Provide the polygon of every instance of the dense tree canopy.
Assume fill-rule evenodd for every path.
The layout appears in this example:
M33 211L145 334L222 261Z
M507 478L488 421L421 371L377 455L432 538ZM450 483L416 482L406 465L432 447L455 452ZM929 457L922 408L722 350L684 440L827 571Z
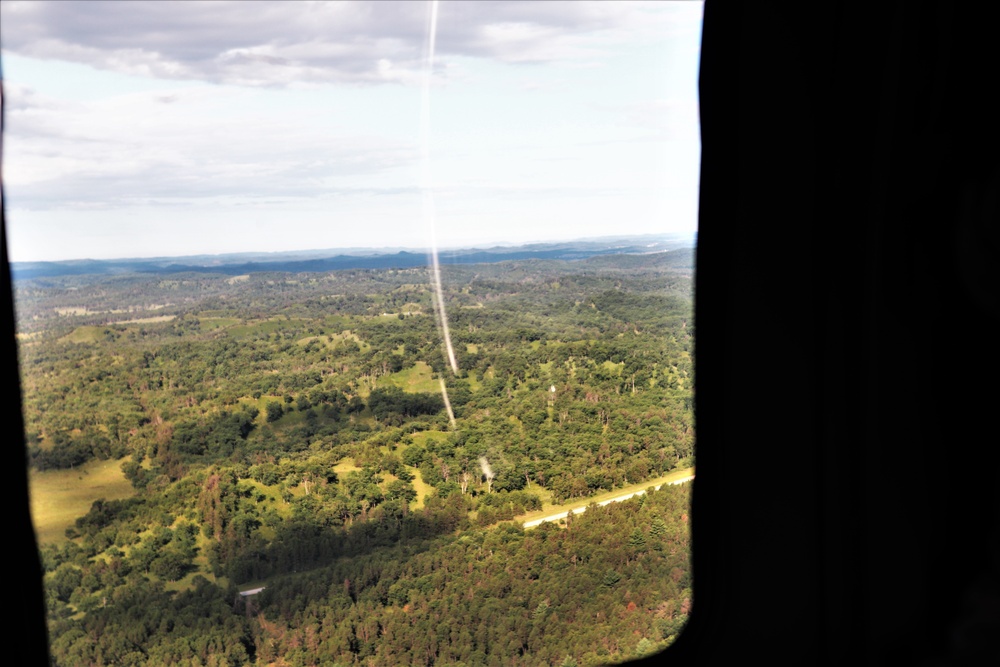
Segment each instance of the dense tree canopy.
M508 522L528 513L651 480L693 462L690 271L664 265L653 255L577 262L516 262L446 268L445 287L460 376L447 369L423 269L256 275L237 281L209 275L86 277L22 281L17 287L29 455L37 471L85 466L92 460L116 459L136 493L127 500L98 500L67 532L67 541L43 547L53 650L57 664L452 664L600 664L654 651L677 634L690 606L685 490L672 488L572 517L565 529L552 525L528 531ZM264 580L268 590L247 602L234 586ZM449 424L438 378L444 379L457 423Z

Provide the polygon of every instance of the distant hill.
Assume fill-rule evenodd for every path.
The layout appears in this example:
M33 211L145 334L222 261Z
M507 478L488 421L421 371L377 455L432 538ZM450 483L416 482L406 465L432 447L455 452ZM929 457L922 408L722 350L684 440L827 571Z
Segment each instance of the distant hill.
M325 272L334 270L406 268L427 265L428 253L412 250L352 248L272 253L245 253L136 259L98 260L87 259L50 262L11 262L13 280L74 275L111 275L133 273L178 273L195 272L234 275L262 272ZM627 236L485 248L449 249L438 252L442 264L468 264L530 259L580 260L610 255L666 253L664 260L671 266L687 268L693 267L693 252L678 254L668 252L692 248L695 241L692 237L672 235Z

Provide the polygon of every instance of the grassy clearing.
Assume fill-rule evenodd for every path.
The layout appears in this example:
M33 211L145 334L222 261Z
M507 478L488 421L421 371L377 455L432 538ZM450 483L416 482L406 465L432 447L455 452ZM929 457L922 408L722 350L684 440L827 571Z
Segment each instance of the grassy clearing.
M132 496L135 491L121 472L121 460L91 461L77 468L68 470L29 471L30 505L38 543L52 543L65 541L65 529L75 524L75 519L86 514L96 499L120 499Z
M432 377L433 372L429 365L422 361L418 361L413 367L381 377L378 381L378 386L396 386L409 393L436 393L440 392L439 382Z
M276 402L285 407L283 396L275 395L262 395L257 399L246 396L239 398L239 404L245 406L255 406L258 410L258 416L255 422L258 427L262 426L268 423L266 420L266 405L271 402Z
M262 395L257 400L250 397L240 397L239 404L246 406L255 406L259 411L255 423L257 427L269 426L279 433L283 432L292 427L300 425L306 420L306 411L300 410L294 407L295 404L286 403L282 395ZM267 405L273 402L280 404L285 411L281 417L273 422L267 422ZM320 418L321 422L326 418Z
M253 334L259 332L272 333L279 329L270 323L264 322L247 322L249 323L233 326L228 329L228 333L232 336L236 338L248 337Z
M316 341L322 344L328 348L332 348L344 341L351 340L357 343L362 351L367 351L371 346L361 340L352 330L344 330L336 333L326 333L322 335L305 337L297 341L299 344L304 345L311 341Z
M350 327L351 321L349 318L342 315L326 315L321 321L321 325L325 331L342 331Z
M104 332L107 327L91 326L87 325L78 327L72 332L61 339L62 341L74 343L94 343L104 339Z
M395 481L398 481L399 478L392 474L384 471L380 474L383 481L379 486L383 493L387 491L390 484ZM423 498L419 490L417 490L417 498L409 504L410 510L421 508ZM417 483L415 479L411 484L413 485L414 489L417 489ZM411 471L419 477L419 473L415 469Z
M312 342L316 342L330 347L331 345L327 340L325 336L310 335L299 339L294 342L300 346L304 346Z
M359 338L356 334L350 331L343 331L338 333L327 333L320 335L312 335L297 339L296 344L304 346L311 342L315 342L322 345L328 349L332 349L342 342L350 340L356 342L362 351L368 351L370 346Z
M355 333L349 330L346 330L333 337L335 341L340 340L352 340L358 344L362 352L366 352L371 349L371 345L364 341Z
M333 468L338 477L338 479L353 471L359 471L363 468L357 466L353 458L345 458L338 462Z
M277 514L283 518L289 518L291 515L291 506L285 502L281 497L278 484L269 486L250 478L241 478L241 483L252 487L266 498L260 502L260 506L270 506ZM274 531L266 526L260 527L267 539L273 539L274 535Z
M527 522L557 513L586 507L592 503L599 503L620 496L641 491L690 476L694 473L694 468L679 469L660 477L599 494L590 497L559 505L552 504L551 494L537 485L528 490L539 494L542 498L543 506L540 510L517 516L516 521Z
M154 323L167 322L175 319L176 315L162 315L160 316L153 316L142 318L137 318L116 322L119 324L131 324Z
M268 486L252 478L241 478L239 483L252 487L267 498L267 502L280 503L280 496L277 485Z
M237 318L225 317L211 317L200 317L201 326L203 330L212 330L230 327L237 324L241 321Z
M201 576L225 589L229 586L227 578L215 576L209 564L207 553L212 541L199 532L195 540L198 551L193 561L196 568L179 580L174 582L163 581L165 588L170 591L185 591L194 589L194 580L197 576Z
M428 430L412 433L410 436L414 444L425 446L429 441L444 442L448 436L447 432L435 430Z
M244 337L259 333L270 334L284 331L285 329L300 328L305 320L301 318L292 317L287 319L283 317L277 317L264 320L257 320L231 327L229 330L230 334L235 337Z
M622 373L624 367L624 363L615 363L609 360L607 360L602 363L603 367L613 373L620 376Z
M305 421L305 412L297 410L288 411L289 405L281 401L282 405L285 407L286 411L277 421L270 423L276 432L283 432L289 428L303 424ZM263 417L266 424L266 414L262 414L257 418Z
M405 466L408 471L415 476L411 483L418 494L411 507L413 509L421 509L424 505L425 496L432 494L434 492L434 488L424 482L418 469L410 466Z

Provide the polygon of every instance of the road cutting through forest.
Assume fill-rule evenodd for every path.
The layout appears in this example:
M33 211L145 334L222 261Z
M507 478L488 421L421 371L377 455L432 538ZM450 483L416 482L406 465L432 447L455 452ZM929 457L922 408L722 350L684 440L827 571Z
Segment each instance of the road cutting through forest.
M566 510L544 517L525 522L523 528L531 528L536 527L542 523L550 521L556 521L567 518L570 513L575 514L581 513L586 510L588 506L584 506L573 509ZM647 490L643 489L604 500L596 503L599 506L603 506L613 502L619 502L635 496L644 494ZM694 479L694 474L677 480L662 483L654 487L656 490L665 485L674 485L688 482Z

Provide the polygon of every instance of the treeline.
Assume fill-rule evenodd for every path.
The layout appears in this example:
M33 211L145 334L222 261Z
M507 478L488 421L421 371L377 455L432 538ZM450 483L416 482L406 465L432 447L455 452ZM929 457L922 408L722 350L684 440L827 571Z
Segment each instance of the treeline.
M76 524L77 541L44 548L42 552L54 658L59 665L249 664L257 651L249 633L254 626L240 617L235 588L223 589L202 577L195 577L189 590L174 597L160 582L178 580L190 569L195 552L196 524L164 512L166 506L190 515L190 487L162 497L145 497L122 501L99 501ZM410 549L429 549L428 538L451 532L467 523L467 508L458 496L450 500L431 499L423 510L411 513L398 503L371 513L367 520L340 531L330 532L304 518L282 523L280 537L258 554L252 541L245 541L253 527L253 489L231 475L214 473L205 480L196 502L202 528L214 546L209 556L216 568L225 569L235 582L277 573L289 573L325 565L341 556L357 556L404 541ZM235 551L222 563L219 552L227 548ZM76 610L86 612L82 619L74 616Z
M438 394L414 393L405 393L397 387L388 387L384 389L376 389L371 392L368 399L368 406L375 418L388 425L400 425L408 418L435 414L444 408L443 398Z
M16 303L18 332L33 333L56 329L65 331L81 325L107 326L135 318L191 314L202 310L225 311L226 315L250 320L279 311L295 317L321 317L334 310L348 315L374 316L410 303L429 313L432 308L426 267L395 269L358 269L338 271L291 273L268 271L235 278L208 273L99 275L82 275L15 280L13 286ZM691 294L691 271L674 269L670 252L650 255L615 255L580 261L551 260L444 266L444 281L455 306L492 302L514 295L546 306L619 287L623 268L633 291ZM690 265L690 261L681 259L679 265ZM554 285L560 292L552 295Z
M528 532L512 524L488 531L472 530L438 543L433 549L415 550L402 546L356 558L342 559L324 569L299 576L274 580L261 595L255 631L258 661L279 660L288 665L329 664L414 665L599 665L652 653L670 642L685 624L691 601L687 521L688 491L683 487L670 487L621 503L597 507L573 518L566 530L549 524Z
M52 654L56 665L114 664L281 665L343 664L400 665L599 665L649 654L671 642L685 625L692 601L689 561L688 486L663 488L640 497L574 515L565 529L549 523L528 532L510 523L493 530L468 529L452 535L448 525L461 515L440 505L422 512L429 522L442 521L437 538L418 532L384 544L373 537L368 547L309 564L311 570L269 580L266 590L247 602L231 588L222 588L198 577L189 590L173 595L118 563L82 561L72 548L46 552L47 588L55 599L85 589L98 600L84 617L53 621Z
M191 589L175 594L165 589L162 583L148 581L132 575L115 588L114 593L81 620L58 621L52 625L50 652L54 665L76 666L89 665L115 665L125 667L144 667L148 665L224 665L234 667L258 663L254 661L256 649L252 633L252 622L233 611L233 599L203 578L198 578Z

